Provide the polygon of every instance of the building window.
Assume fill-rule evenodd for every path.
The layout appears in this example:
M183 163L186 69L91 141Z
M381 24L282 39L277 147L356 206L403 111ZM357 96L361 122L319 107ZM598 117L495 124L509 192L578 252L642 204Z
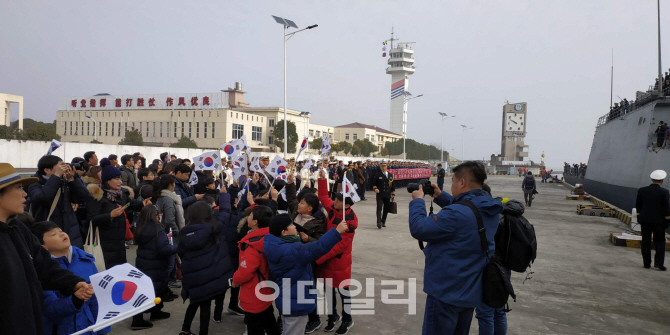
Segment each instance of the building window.
M159 122L159 137L162 138L163 136L163 125L162 127L163 123L161 122Z
M188 137L191 138L192 136L192 122L188 122Z
M174 125L173 133L174 131L174 138L177 138L177 122L174 122L173 127Z
M81 134L83 137L84 133L84 123L82 120L81 124L81 128L82 134Z
M233 139L240 139L243 135L243 129L244 129L243 125L235 124L233 124L232 127L232 135Z
M349 140L349 134L347 133L345 133L345 140Z
M185 123L183 122L181 122L181 137L184 137L185 132L184 127L185 129Z
M152 137L154 137L155 139L156 135L156 122L153 122L152 133Z
M145 137L149 137L149 133L150 123L148 122L146 122L146 132Z
M114 122L110 122L111 124L111 133L113 137L114 135Z
M318 131L317 129L316 133L316 137L321 137L321 131Z
M90 136L90 122L87 122L87 136Z
M117 136L119 136L120 138L121 134L120 136L121 130L121 122L118 122L118 125Z
M211 125L212 127L211 138L215 138L215 124L213 121Z
M99 121L97 129L98 128L101 130L96 130L94 124L94 133L97 135L101 135L100 133L102 129L102 122L100 122Z
M273 144L273 138L274 137L270 136L268 138L268 144L271 145Z
M170 122L166 122L166 137L169 138L170 130Z
M212 112L210 110L208 113L209 118L210 117L212 116Z
M187 110L185 116L188 117L188 112Z
M182 116L181 115L181 111L178 111L178 117Z
M204 111L201 111L201 117L204 117Z
M196 122L196 138L199 138L200 122Z
M128 122L125 122L124 125L124 135L125 137L125 133L129 132L128 131Z
M252 126L252 140L257 141L262 141L262 127L260 127Z
M357 140L357 133L354 133L353 136L353 140Z
M309 132L309 137L313 137L314 135L314 130L310 129Z
M74 127L75 131L75 135L78 135L78 130L79 122L77 122L79 121L75 122L75 129Z
M108 136L108 128L109 128L108 126L108 122L105 122L105 136Z
M207 122L203 122L204 133L203 134L203 138L207 138Z
M275 120L273 119L269 119L269 127L274 127L275 125Z

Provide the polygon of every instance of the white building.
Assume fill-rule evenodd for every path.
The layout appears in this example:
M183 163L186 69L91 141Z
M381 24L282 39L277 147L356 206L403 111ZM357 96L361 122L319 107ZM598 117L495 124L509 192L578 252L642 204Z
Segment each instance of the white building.
M390 125L390 131L396 134L406 136L407 106L405 99L405 95L409 88L409 76L415 73L414 60L414 52L409 45L410 43L400 43L393 45L394 40L393 36L390 41L391 43L388 62L389 67L386 69L386 73L392 76L391 80Z
M18 129L23 129L23 97L16 95L0 93L0 125L4 125L9 127L11 125L10 114L10 107L11 103L18 103Z
M346 141L352 144L357 140L368 140L377 146L379 152L384 148L387 142L394 142L403 139L401 135L392 132L373 125L367 125L356 122L354 123L343 125L335 127L335 133L334 138L336 142Z

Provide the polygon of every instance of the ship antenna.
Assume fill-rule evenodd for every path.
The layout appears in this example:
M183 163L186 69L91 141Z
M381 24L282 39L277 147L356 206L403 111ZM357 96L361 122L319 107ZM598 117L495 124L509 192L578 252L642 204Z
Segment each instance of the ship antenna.
M659 87L659 92L663 97L663 80L662 76L661 57L661 40L660 19L660 0L657 0L657 6L658 28L658 70L659 82L658 89Z
M612 49L612 57L611 74L611 93L610 106L610 110L613 106L613 47Z

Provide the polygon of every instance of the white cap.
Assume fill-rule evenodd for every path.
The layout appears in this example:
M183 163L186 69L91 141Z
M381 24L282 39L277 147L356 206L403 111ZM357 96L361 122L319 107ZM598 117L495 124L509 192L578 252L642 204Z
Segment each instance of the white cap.
M652 180L663 180L667 177L667 173L663 170L656 170L652 172L650 176Z

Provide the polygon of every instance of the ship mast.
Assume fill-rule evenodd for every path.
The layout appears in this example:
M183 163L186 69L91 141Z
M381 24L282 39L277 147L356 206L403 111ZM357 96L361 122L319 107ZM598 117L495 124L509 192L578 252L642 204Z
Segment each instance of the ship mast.
M657 7L658 29L658 72L659 84L658 86L660 95L663 96L663 79L662 75L661 56L661 40L660 19L660 0L657 0Z

